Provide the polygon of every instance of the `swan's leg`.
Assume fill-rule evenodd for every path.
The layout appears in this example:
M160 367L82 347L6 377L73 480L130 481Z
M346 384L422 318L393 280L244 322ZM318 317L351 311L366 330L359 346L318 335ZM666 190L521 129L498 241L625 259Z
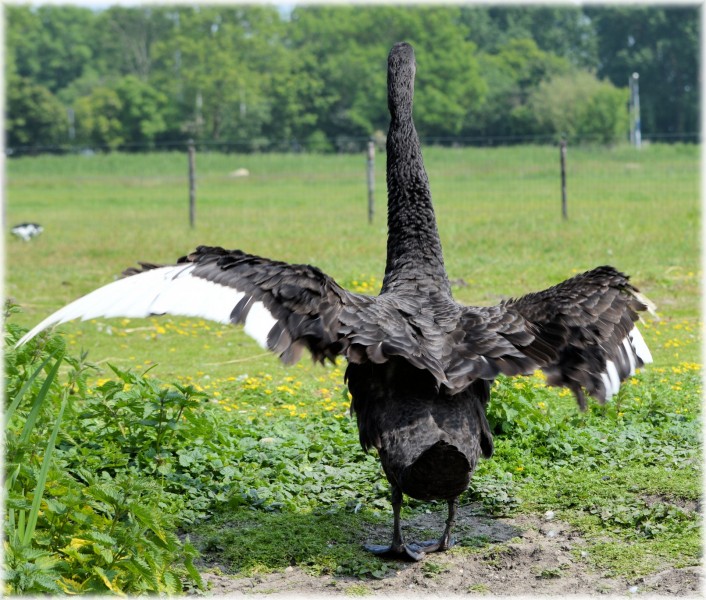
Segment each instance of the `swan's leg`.
M401 531L400 514L402 502L402 492L397 486L393 486L392 501L394 519L393 540L391 546L371 545L365 545L365 549L369 551L387 558L410 559L417 561L422 559L424 554L439 551L446 551L454 544L451 535L451 531L454 525L458 506L458 498L448 499L448 515L445 529L440 539L436 541L413 542L409 544L404 544Z
M418 553L428 553L448 550L454 543L451 537L451 531L455 522L456 514L458 506L458 498L448 499L448 515L444 532L439 540L435 541L414 542L408 545Z
M451 537L451 531L455 523L457 509L458 507L458 497L448 500L448 517L446 521L446 526L443 534L438 543L438 548L435 550L444 551L451 547L454 543Z
M419 561L423 556L425 549L415 544L408 545L404 543L401 530L401 521L400 517L403 495L401 489L393 484L391 501L393 510L393 537L392 544L388 546L369 544L363 546L366 550L386 558L393 558Z

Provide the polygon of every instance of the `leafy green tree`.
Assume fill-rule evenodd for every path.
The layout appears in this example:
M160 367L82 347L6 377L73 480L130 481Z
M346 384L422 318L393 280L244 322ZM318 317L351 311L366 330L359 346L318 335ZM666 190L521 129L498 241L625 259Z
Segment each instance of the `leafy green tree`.
M570 65L568 61L553 54L542 51L531 38L511 40L498 48L496 52L478 55L481 69L488 87L488 93L484 103L478 105L472 112L464 131L466 135L483 136L504 136L508 138L515 138L542 133L537 127L537 121L527 105L532 92L540 83L560 74L569 73Z
M120 118L123 111L123 105L116 91L108 87L97 87L89 95L76 100L75 111L77 138L79 142L103 148L115 149L125 141L124 128Z
M639 73L642 130L644 134L673 134L694 133L699 131L699 7L669 7L671 8L646 7L642 8L624 7L606 9L590 8L585 11L592 20L598 36L599 76L608 78L617 86L626 86L633 72Z
M33 147L23 150L35 153L67 141L68 123L66 111L56 97L45 87L37 84L27 78L14 76L7 81L6 86L7 103L6 110L6 143L8 147L16 150L21 146Z
M152 80L155 86L168 90L169 96L179 104L182 130L200 139L218 141L227 139L252 140L261 135L262 128L269 118L270 58L277 64L277 54L281 51L277 44L278 12L270 7L198 7L194 8L180 8L173 12L174 33L155 45L155 63L159 71Z
M477 6L463 8L461 22L468 29L468 35L484 52L497 53L512 40L532 39L540 50L566 59L571 65L590 69L597 67L597 40L592 23L581 8L571 7L551 7L533 6L511 7L488 7Z
M151 146L158 135L167 129L164 112L167 104L167 96L132 74L119 79L114 88L120 105L118 116L125 142L138 145L142 148Z
M610 82L601 81L585 70L558 76L543 82L533 91L529 105L540 127L546 132L554 135L555 139L564 137L570 141L582 141L587 140L602 143L611 143L625 138L628 126L626 105L627 101L627 90L615 88Z
M58 119L60 103L77 111L79 141L109 147L196 139L249 150L314 146L318 149L360 150L362 141L387 129L386 84L386 55L393 43L404 39L416 46L418 65L414 118L422 138L451 139L460 135L518 139L543 133L543 127L533 108L540 87L568 75L570 70L592 72L622 88L634 71L640 74L643 133L650 135L698 132L698 8L397 6L296 6L286 18L271 6L117 6L102 10L70 6L11 6L6 7L6 75L8 101L8 140L38 147L53 139L64 141L65 124L54 130L47 123ZM606 91L593 108L598 130L607 131L615 95ZM30 88L35 107L17 97L17 90Z
M415 119L420 135L427 137L453 136L460 132L469 109L483 96L485 90L474 54L476 45L464 39L463 30L458 27L459 9L445 7L301 7L294 10L288 30L288 38L297 54L303 56L293 74L310 88L321 90L316 98L302 97L299 103L308 108L303 112L317 115L310 128L322 131L340 148L345 148L347 143L369 137L374 131L386 129L388 120L386 97L386 55L395 42L404 40L413 44L417 51L417 89L415 97Z
M156 6L143 6L135 7L113 6L96 14L95 35L102 42L95 50L96 62L100 64L102 74L133 75L146 82L152 73L154 44L169 35L173 27L170 8Z
M95 12L87 8L72 6L41 6L35 9L24 6L7 6L7 13L9 40L12 45L17 74L31 79L55 93L80 76L93 57L93 45L101 42L93 36L95 17Z
M628 119L628 114L625 106L628 99L628 90L624 88L617 88L606 81L599 84L589 98L581 116L582 118L579 125L579 131L588 137L595 136L596 140L604 144L614 143L626 139L629 126Z

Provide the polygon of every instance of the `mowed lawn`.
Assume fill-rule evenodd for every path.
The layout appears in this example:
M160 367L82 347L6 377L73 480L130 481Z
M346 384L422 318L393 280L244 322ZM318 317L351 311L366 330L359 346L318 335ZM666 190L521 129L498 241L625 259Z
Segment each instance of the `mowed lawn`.
M8 159L6 189L8 227L23 221L38 221L46 231L29 244L7 235L5 293L23 307L18 322L30 326L73 299L109 281L138 260L169 263L200 244L220 245L287 261L316 264L343 285L366 293L377 293L384 272L386 235L385 155L379 151L375 166L375 220L368 225L365 157L353 155L247 155L198 153L196 228L188 227L187 159L182 152L141 155L122 154ZM535 146L459 149L426 147L425 156L448 270L459 302L491 305L502 298L548 287L578 272L609 263L630 274L634 283L658 305L661 322L648 324L645 334L659 363L665 366L699 358L700 213L697 146L652 144L639 151L629 148L568 148L568 221L562 221L558 148ZM282 375L288 372L239 330L194 319L164 318L129 321L118 319L63 325L72 346L89 350L89 359L129 367L159 363L153 373L163 379L207 373L216 378L265 370ZM248 168L248 177L230 176L238 168Z

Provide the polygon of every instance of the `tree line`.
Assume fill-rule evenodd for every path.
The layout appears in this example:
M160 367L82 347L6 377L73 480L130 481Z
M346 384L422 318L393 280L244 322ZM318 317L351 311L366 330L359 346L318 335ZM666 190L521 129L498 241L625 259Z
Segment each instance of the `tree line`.
M359 147L360 141L383 135L388 123L386 96L386 55L393 42L406 39L416 47L418 67L414 114L420 136L443 144L460 138L510 143L530 139L587 139L606 144L626 138L628 130L628 77L639 72L642 136L675 140L698 131L699 12L697 7L495 7L473 6L298 6L286 12L272 6L116 6L101 11L77 6L18 6L6 6L6 140L11 153L88 148L139 150L183 144L187 139L242 151L307 149L314 151L344 151Z

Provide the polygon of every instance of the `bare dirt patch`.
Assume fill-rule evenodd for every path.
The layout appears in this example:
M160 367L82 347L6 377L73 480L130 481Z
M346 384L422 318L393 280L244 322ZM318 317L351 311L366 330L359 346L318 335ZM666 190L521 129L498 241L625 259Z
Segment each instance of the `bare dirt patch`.
M248 577L222 574L226 569L215 565L202 575L210 587L208 594L234 596L261 594L280 596L299 596L308 598L326 596L399 596L416 597L420 595L439 597L470 594L511 596L545 595L595 595L599 594L642 595L661 595L687 597L701 597L702 568L669 569L634 581L609 577L589 565L586 541L566 523L544 517L523 515L511 518L490 518L481 514L472 506L460 508L456 533L462 544L448 552L430 555L418 563L395 563L397 569L390 575L378 580L372 579L362 580L354 577L312 576L294 565L280 572ZM430 532L443 529L443 515L438 513L418 515L405 523L405 533L411 539L427 538ZM390 533L386 530L371 530L371 541L384 541Z

